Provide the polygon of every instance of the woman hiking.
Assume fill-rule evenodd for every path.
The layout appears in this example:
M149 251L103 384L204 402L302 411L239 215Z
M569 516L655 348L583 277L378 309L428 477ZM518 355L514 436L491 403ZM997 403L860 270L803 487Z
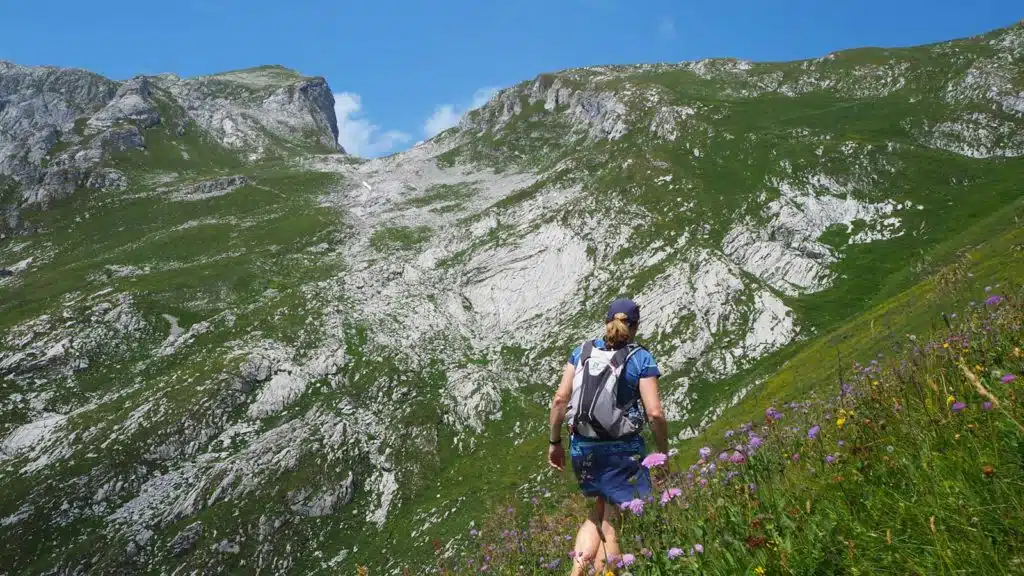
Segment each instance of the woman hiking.
M583 496L596 498L576 537L572 576L581 576L591 561L599 574L607 561L621 555L613 522L622 504L637 498L644 499L652 493L651 474L640 464L647 450L640 434L645 418L650 422L658 452L667 453L667 428L657 388L657 380L661 373L653 356L644 348L634 343L640 319L640 307L630 299L616 299L607 309L605 337L586 341L574 350L570 356L551 406L548 460L551 466L561 471L564 467L565 457L561 434L562 421L568 417L572 466Z

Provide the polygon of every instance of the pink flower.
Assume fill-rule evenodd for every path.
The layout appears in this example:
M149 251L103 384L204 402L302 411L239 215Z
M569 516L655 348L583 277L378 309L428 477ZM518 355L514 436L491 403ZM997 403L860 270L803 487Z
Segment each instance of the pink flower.
M637 498L621 503L619 507L623 510L628 510L632 511L636 515L642 515L645 504L644 500Z
M954 413L958 413L964 410L967 406L964 402L955 402L951 407L951 411Z
M635 560L635 555L627 553L622 555L621 562L621 566L630 566Z
M655 452L648 455L643 459L642 464L644 467L649 469L655 467L659 466L664 465L667 460L667 456L662 453Z
M1005 384L1011 383L1015 381L1016 380L1016 376L1012 373L1008 373L1001 377L1001 382Z
M670 488L662 494L661 501L663 505L675 498L681 495L681 490L677 488Z
M674 547L669 550L667 554L669 559L674 559L682 555L683 555L683 550L677 547Z
M742 464L746 461L746 457L741 452L735 451L729 458L730 462L737 464Z

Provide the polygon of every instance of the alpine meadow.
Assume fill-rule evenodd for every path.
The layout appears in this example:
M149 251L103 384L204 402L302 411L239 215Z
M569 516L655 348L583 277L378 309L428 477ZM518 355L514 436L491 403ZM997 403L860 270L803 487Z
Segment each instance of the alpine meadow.
M82 69L0 65L0 574L559 574L569 571L575 525L586 513L571 473L559 474L545 463L548 409L570 350L601 331L607 302L626 293L644 308L639 340L657 357L672 449L668 464L652 465L658 495L622 511L622 555L607 567L615 574L1024 574L1024 240L1024 26L1024 22L985 34L926 46L845 50L807 61L763 63L731 59L571 69L544 74L502 90L455 126L401 153L366 161L341 149L331 89L324 80L272 65L188 79L165 73L116 82Z

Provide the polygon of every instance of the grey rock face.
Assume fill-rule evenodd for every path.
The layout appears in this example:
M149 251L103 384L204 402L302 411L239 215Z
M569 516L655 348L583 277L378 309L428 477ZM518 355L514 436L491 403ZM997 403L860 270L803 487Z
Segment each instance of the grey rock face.
M332 94L324 78L306 78L282 68L268 67L185 80L169 74L152 77L138 77L119 83L85 71L47 67L26 67L0 61L0 176L10 177L22 189L21 204L44 204L71 195L76 188L122 189L128 184L124 174L97 168L107 155L146 148L146 131L162 124L179 139L186 133L186 124L195 125L220 144L243 153L250 160L260 158L285 141L301 147L312 145L331 151L343 151L337 143L338 130ZM18 206L1 208L10 220ZM63 150L51 158L55 146ZM163 118L160 110L172 117Z
M250 184L250 180L243 176L236 175L203 181L184 188L171 197L176 200L188 201L201 200L227 194L240 187Z
M127 187L127 179L122 172L112 169L104 169L91 173L86 182L86 187L93 189L109 190L107 189L120 190Z
M87 132L93 133L109 129L121 122L132 121L142 128L148 128L156 125L161 121L156 105L152 99L153 94L150 82L144 77L138 77L126 82L119 88L112 101L87 121Z
M240 551L238 544L229 540L225 539L218 543L214 548L215 551L224 554L238 554Z
M171 552L174 556L179 557L184 555L193 549L198 540L202 536L203 530L203 526L201 522L196 522L185 527L170 543L170 548Z

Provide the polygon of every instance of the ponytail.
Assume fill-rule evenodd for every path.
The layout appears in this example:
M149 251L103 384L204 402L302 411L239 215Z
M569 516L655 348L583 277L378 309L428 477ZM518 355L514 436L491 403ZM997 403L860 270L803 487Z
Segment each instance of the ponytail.
M612 320L606 323L605 342L608 346L614 349L622 347L630 341L630 330L626 321L628 316L624 313L620 312L615 314Z

